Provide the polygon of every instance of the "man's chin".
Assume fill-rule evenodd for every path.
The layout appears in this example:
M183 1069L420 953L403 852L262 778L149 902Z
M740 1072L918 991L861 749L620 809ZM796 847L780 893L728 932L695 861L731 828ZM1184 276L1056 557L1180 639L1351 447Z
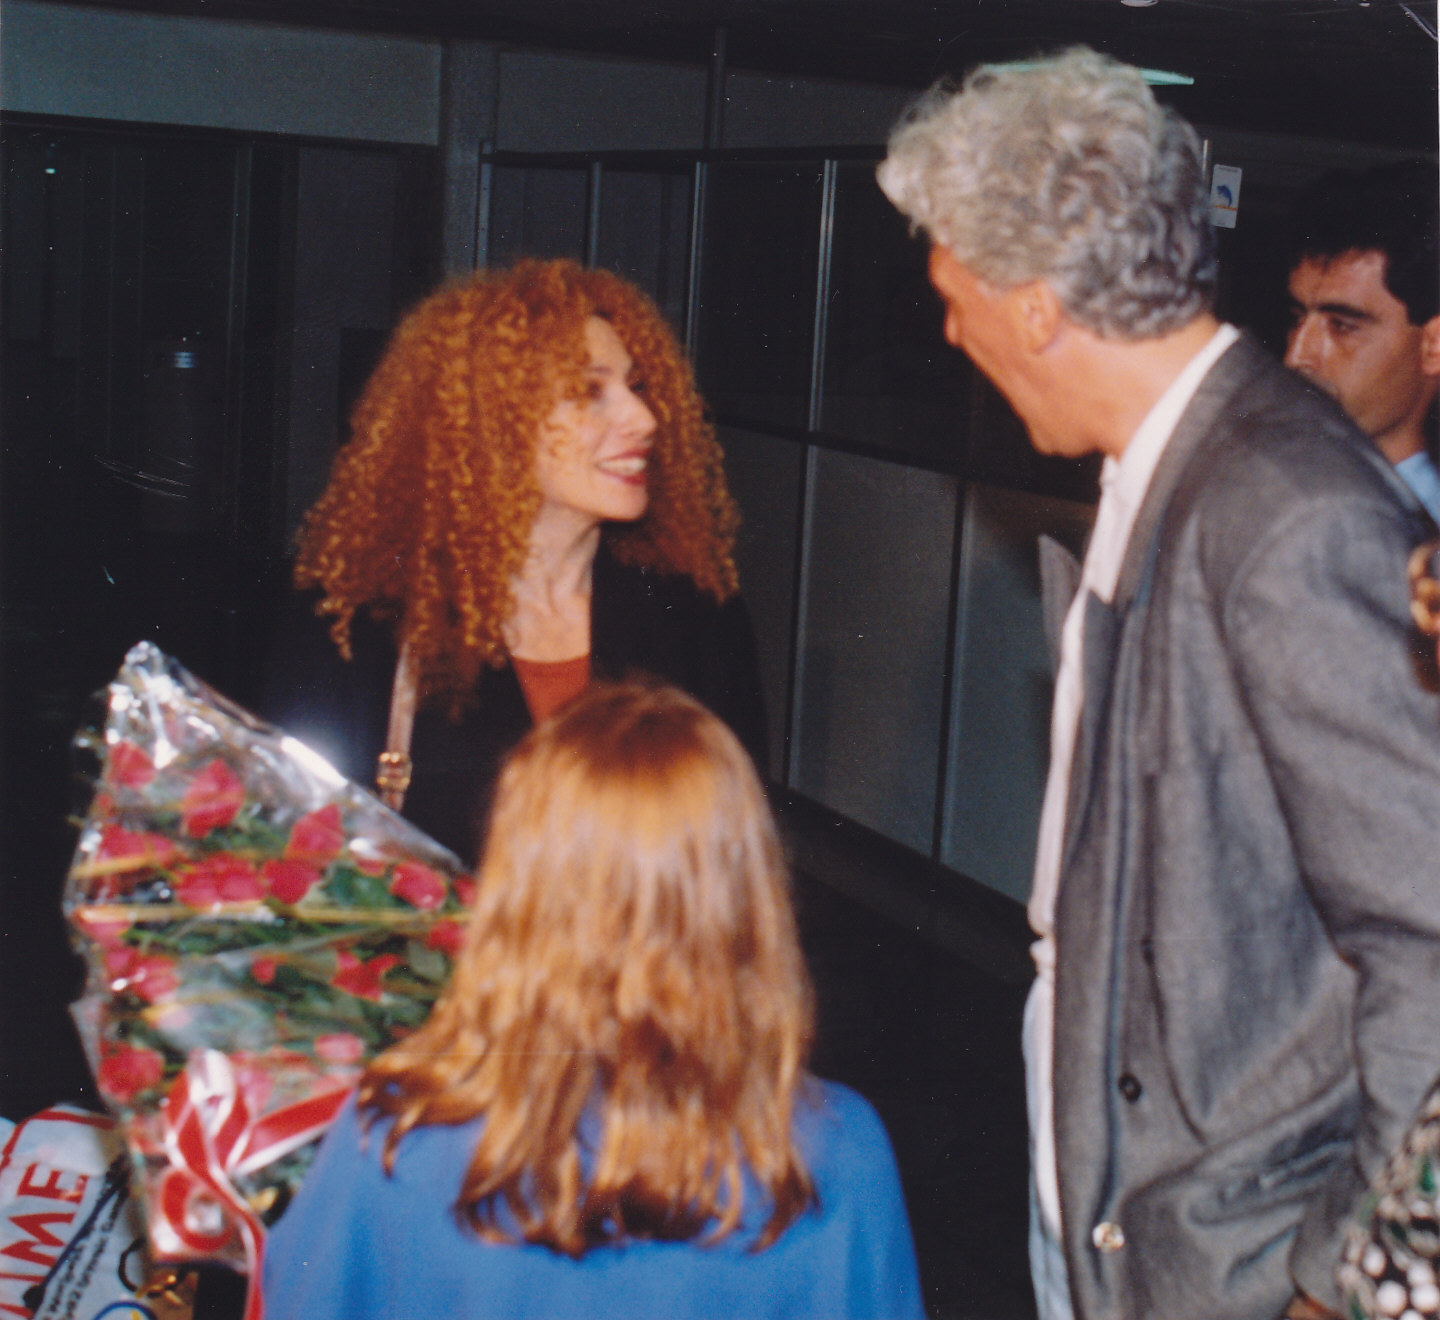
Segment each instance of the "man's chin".
M1068 443L1064 438L1027 428L1027 432L1032 448L1041 455L1048 458L1071 458L1078 457L1072 441Z

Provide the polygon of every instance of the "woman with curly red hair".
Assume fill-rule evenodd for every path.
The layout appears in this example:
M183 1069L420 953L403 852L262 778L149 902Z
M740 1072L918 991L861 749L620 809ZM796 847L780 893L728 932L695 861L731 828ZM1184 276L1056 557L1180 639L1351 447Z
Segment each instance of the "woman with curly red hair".
M372 1062L267 1246L265 1285L269 1320L453 1316L604 1320L608 1317L907 1320L922 1314L913 1247L894 1158L878 1116L859 1095L806 1074L812 999L790 906L783 853L752 763L730 731L694 700L668 687L598 684L526 737L501 774L466 938L451 982L426 1025Z
M721 456L681 350L653 303L618 276L565 260L529 261L446 285L419 304L400 324L352 415L352 441L338 454L327 489L304 520L294 572L295 586L322 592L316 607L347 664L338 672L312 655L287 654L289 698L267 712L332 757L352 778L365 779L388 741L387 786L399 798L411 766L405 812L442 843L473 857L480 813L500 758L532 724L597 678L643 671L676 684L716 709L758 759L764 752L764 723L752 631L738 595L732 548L738 517L725 483ZM410 748L403 735L408 701L416 713Z

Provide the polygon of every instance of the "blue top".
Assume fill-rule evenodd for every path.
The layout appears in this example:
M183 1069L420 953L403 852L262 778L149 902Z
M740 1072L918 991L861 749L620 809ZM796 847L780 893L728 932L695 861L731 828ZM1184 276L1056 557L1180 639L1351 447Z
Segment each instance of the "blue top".
M1408 457L1395 465L1395 471L1400 475L1435 522L1440 525L1440 474L1427 453L1423 450Z
M740 1228L713 1247L689 1242L636 1241L593 1249L577 1260L536 1245L486 1243L460 1224L453 1209L478 1134L478 1122L459 1127L428 1126L408 1133L398 1148L393 1176L387 1178L380 1163L383 1125L365 1135L352 1100L335 1123L295 1199L268 1239L264 1270L266 1320L412 1320L420 1316L554 1320L671 1320L789 1318L796 1320L910 1320L923 1314L914 1250L896 1165L885 1130L870 1104L844 1086L815 1081L808 1102L797 1105L795 1136L818 1193L818 1204L793 1222L770 1248L755 1254L747 1249L767 1216L752 1192Z

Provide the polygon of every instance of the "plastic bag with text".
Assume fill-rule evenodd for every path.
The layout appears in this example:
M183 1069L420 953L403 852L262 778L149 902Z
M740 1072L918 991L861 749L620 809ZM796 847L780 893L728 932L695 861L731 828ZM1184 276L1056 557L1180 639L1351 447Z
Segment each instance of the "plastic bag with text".
M113 1118L58 1104L14 1126L0 1119L0 1316L53 1320L90 1320L103 1315L122 1320L190 1320L194 1287L188 1274L151 1271L145 1249L142 1217L127 1191L128 1160Z

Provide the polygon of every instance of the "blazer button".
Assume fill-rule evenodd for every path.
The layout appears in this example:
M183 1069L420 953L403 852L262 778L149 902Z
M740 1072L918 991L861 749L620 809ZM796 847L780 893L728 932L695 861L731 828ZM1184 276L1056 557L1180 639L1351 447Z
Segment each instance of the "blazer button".
M1092 1229L1092 1242L1096 1249L1103 1253L1112 1253L1120 1250L1125 1244L1125 1235L1119 1224L1104 1220Z
M1117 1081L1117 1086L1120 1093L1126 1101L1133 1104L1143 1095L1143 1088L1138 1078L1128 1071L1121 1074Z

